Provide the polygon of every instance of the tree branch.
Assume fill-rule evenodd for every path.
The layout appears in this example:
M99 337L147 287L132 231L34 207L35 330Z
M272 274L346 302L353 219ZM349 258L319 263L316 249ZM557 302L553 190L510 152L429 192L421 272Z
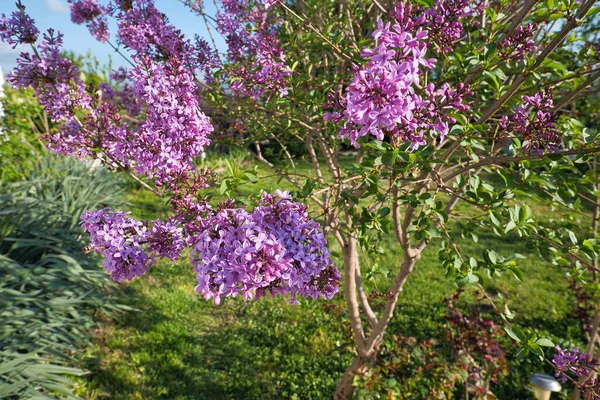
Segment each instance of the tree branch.
M490 157L474 164L468 165L442 178L445 183L446 182L463 173L469 170L488 165L499 165L528 160L541 159L550 155L562 155L560 156L585 154L596 153L600 153L600 147L596 147L592 148L571 150L540 155L528 155L516 157L507 156L497 157Z
M496 111L500 109L514 94L526 80L532 71L539 67L546 57L560 45L560 44L574 28L581 24L580 20L585 17L588 10L592 7L596 0L587 0L579 8L574 16L569 19L563 28L543 50L538 56L533 66L518 77L504 94L500 98L484 111L482 115L475 124L483 124L494 115Z

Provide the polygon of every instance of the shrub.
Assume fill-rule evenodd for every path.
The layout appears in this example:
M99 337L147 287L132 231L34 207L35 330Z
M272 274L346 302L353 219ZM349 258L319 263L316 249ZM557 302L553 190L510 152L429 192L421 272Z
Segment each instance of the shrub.
M122 205L118 180L104 169L92 168L74 160L53 157L43 159L35 165L35 169L25 181L0 186L0 398L11 397L27 398L55 392L67 394L72 383L65 375L84 373L77 366L76 349L90 341L89 332L98 324L97 317L123 308L113 297L113 284L98 267L98 259L82 253L84 245L78 219L85 208L93 207L112 207Z

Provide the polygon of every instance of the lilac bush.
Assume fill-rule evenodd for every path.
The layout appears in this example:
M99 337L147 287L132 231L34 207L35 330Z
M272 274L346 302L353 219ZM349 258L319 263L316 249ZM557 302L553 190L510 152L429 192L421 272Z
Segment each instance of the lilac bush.
M363 375L379 353L400 296L427 247L438 246L438 262L446 277L462 288L470 285L484 291L484 280L507 272L522 280L518 255L489 249L478 255L456 237L478 239L480 235L517 236L539 251L549 268L559 264L583 282L594 282L598 268L597 221L600 187L596 173L598 109L597 6L595 1L480 1L452 0L385 2L358 2L251 0L221 0L215 16L209 16L201 1L183 1L197 17L222 35L228 49L222 56L211 38L188 38L149 0L72 0L72 21L86 26L97 40L110 43L131 65L112 72L109 80L98 85L83 81L75 65L61 54L62 34L51 30L41 35L19 1L17 11L0 19L0 39L12 46L28 45L8 79L14 86L31 87L53 121L61 123L60 132L46 135L51 148L59 153L96 159L116 170L123 171L158 196L169 200L171 215L163 221L137 221L124 211L88 211L82 218L83 227L91 236L91 249L104 255L106 269L116 281L128 280L144 274L161 258L175 260L190 254L199 293L217 304L230 295L248 300L283 294L296 304L302 298L331 300L342 282L326 238L337 242L343 267L343 292L355 346L355 358L342 376L334 397L352 398L356 375ZM230 163L227 172L219 174L199 166L198 159L212 144L250 148L255 160L293 189L235 200L237 187L261 178ZM397 242L398 265L385 266L384 302L376 305L362 275L375 276L374 258L386 237ZM551 341L507 323L504 330L520 345L520 354L543 356ZM560 350L555 362L561 377L585 373L577 365L592 361L579 353ZM553 207L557 218L541 224L524 199ZM206 190L217 188L231 199L218 203L209 201ZM571 224L583 214L592 223L576 235ZM509 318L499 301L487 296L499 318ZM589 379L585 390L597 396L596 381ZM313 169L308 175L296 166L305 160ZM589 330L590 343L596 343L597 325ZM281 149L276 158L264 148ZM110 20L116 21L116 32L107 29Z

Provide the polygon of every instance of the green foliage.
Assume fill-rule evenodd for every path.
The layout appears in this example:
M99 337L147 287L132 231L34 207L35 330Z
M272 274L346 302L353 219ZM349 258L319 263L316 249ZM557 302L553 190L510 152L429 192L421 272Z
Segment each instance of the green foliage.
M5 115L1 120L3 135L0 135L0 182L13 182L19 180L33 170L36 162L47 151L40 139L42 133L49 132L51 128L49 122L37 101L33 96L33 90L13 89L6 85L4 89L5 95L1 100Z
M93 168L72 159L43 158L25 181L0 185L0 397L41 398L55 394L69 397L73 382L64 375L83 374L74 355L77 348L90 342L89 332L97 326L96 317L128 308L118 304L112 293L114 288L107 275L98 267L99 259L83 254L82 232L79 226L79 217L85 208L116 207L123 205L117 180L104 169Z

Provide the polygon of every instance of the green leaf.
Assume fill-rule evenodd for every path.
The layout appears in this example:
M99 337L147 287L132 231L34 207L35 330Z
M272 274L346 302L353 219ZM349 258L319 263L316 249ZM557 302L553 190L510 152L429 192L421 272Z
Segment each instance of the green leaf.
M553 342L546 338L541 338L536 341L536 342L539 346L548 347L555 347L555 345Z
M393 166L396 160L397 155L393 152L387 152L383 154L381 158L382 163L386 166L389 167Z
M255 183L259 180L257 176L251 173L246 172L245 175L248 180L252 183Z
M505 328L504 329L509 336L514 340L518 342L523 342L526 340L526 336L523 331L519 328L517 327L512 327L507 325L503 327Z
M569 230L568 229L568 234L571 241L574 245L577 245L578 241L576 236L573 231Z
M506 226L504 230L504 232L505 234L515 229L516 227L516 223L513 221L509 221L509 222Z
M544 353L542 349L538 344L534 343L530 344L529 343L528 347L532 352L542 358L544 357Z
M383 218L390 214L390 208L388 207L383 207L379 209L378 208L377 215L381 218Z
M228 190L228 184L227 180L223 180L220 186L220 193L221 195L225 194Z

